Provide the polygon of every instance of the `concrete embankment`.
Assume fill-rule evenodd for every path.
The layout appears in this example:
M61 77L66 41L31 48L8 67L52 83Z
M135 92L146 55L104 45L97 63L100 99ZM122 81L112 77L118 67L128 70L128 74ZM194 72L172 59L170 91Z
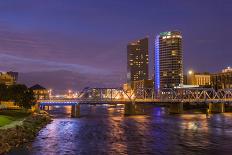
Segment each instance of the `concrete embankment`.
M51 117L46 113L44 112L42 113L34 113L28 116L22 123L22 125L16 125L15 127L4 129L0 129L0 154L3 154L9 151L14 148L19 147L25 144L33 141L37 134L40 130L42 128L46 125L51 121Z

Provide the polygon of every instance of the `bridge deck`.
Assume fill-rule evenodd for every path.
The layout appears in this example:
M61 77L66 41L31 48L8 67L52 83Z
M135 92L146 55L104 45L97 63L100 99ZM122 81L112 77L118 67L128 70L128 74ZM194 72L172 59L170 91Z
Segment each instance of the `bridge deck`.
M66 101L60 102L53 101L55 102L48 100L50 101L44 102L39 102L39 105L44 106L72 106L80 104L77 102L70 102Z
M208 100L202 99L162 99L144 99L126 100L82 100L78 99L76 100L42 100L38 101L40 105L49 105L54 106L58 105L63 106L73 105L82 104L124 104L133 102L140 103L175 103L179 102L186 103L232 103L232 99L206 99Z

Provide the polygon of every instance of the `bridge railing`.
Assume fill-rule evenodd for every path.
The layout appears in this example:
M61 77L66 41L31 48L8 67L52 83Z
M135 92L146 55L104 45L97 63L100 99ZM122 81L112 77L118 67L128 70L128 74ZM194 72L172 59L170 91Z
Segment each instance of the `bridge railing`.
M186 88L166 89L162 89L159 94L158 98L155 97L155 93L154 89L143 89L143 88L131 91L132 90L124 90L121 88L90 88L82 91L78 97L74 99L65 99L66 101L91 102L145 102L178 102L188 102L186 101L193 102L201 102L206 101L204 102L213 101L229 101L229 103L232 99L232 89L223 89L216 91L212 88ZM52 99L54 102L54 100L58 101L60 100L56 99ZM61 101L65 100L64 99L61 99L60 101Z
M163 100L168 100L166 99L174 100L178 100L203 101L214 101L212 100L218 101L216 100L231 101L232 99L232 89L223 89L216 91L212 88L179 88L175 89L163 89L160 93L160 99Z

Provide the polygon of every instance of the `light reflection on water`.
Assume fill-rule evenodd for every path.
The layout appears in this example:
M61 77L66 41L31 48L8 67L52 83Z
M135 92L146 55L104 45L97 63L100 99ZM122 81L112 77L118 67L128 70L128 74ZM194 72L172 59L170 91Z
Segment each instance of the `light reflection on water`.
M123 105L119 106L81 106L81 118L70 118L71 109L70 107L62 108L55 108L50 111L53 116L55 116L53 122L40 131L40 133L32 144L32 148L28 151L22 150L17 150L10 154L36 154L40 155L53 154L57 155L60 154L133 154L190 154L229 154L232 150L231 144L232 140L232 114L216 114L206 118L206 114L196 114L168 115L166 108L154 107L147 108L147 115L125 117L123 114Z

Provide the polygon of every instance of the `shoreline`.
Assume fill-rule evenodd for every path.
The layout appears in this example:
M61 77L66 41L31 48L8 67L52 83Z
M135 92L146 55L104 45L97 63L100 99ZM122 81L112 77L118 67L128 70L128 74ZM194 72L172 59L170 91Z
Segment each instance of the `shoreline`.
M3 154L8 152L15 148L21 147L22 146L28 143L32 142L37 135L40 130L52 121L51 116L47 113L43 111L39 112L41 113L33 113L27 117L26 117L22 123L22 125L16 125L15 127L4 129L0 129L0 154Z

